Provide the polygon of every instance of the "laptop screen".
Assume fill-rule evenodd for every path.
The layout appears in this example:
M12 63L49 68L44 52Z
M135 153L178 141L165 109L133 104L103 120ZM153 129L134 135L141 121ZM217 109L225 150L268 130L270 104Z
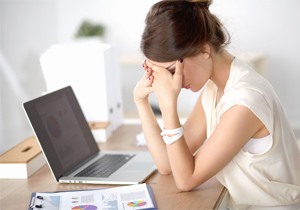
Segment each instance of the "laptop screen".
M99 152L98 146L96 143L73 91L70 86L59 90L30 101L23 104L28 117L50 165L56 179L57 179L65 173Z

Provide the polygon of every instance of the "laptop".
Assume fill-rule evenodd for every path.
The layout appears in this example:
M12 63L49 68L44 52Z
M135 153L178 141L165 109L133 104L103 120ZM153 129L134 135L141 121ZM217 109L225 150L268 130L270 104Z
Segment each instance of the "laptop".
M141 183L153 173L156 169L149 151L101 151L92 134L82 110L71 86L68 86L24 103L23 107L44 154L53 175L58 182L65 183L111 184L116 184L125 185Z

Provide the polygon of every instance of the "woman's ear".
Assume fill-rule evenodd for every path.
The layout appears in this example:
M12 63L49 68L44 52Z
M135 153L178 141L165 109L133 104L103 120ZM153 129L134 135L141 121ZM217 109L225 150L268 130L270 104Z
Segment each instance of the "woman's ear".
M203 58L207 59L210 58L211 52L211 48L209 44L204 44L201 51L203 52L201 53L203 57Z

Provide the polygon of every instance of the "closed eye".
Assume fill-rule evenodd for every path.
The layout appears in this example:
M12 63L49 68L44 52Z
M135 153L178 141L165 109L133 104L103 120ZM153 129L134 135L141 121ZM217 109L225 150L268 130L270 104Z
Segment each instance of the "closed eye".
M175 63L166 68L171 74L174 74L176 69L176 61Z
M168 69L167 69L170 73L174 75L176 70L175 66L174 68Z

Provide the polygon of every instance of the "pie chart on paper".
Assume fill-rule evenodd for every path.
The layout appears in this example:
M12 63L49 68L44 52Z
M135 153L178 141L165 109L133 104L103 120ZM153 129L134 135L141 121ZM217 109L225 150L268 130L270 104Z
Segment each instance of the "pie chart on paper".
M95 210L98 208L96 206L92 205L79 205L74 207L73 206L72 210Z
M130 202L127 204L127 206L132 207L139 207L143 206L147 204L147 202L143 200L138 200Z

